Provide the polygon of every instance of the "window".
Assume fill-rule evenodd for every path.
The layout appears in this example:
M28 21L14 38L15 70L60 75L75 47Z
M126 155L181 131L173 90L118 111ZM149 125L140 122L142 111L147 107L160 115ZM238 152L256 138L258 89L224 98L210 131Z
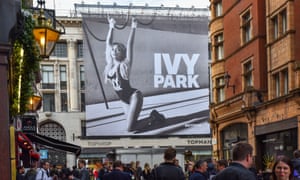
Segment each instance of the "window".
M61 112L68 112L68 98L67 93L61 93Z
M217 35L214 38L215 52L215 56L216 60L220 60L224 58L224 54L223 41L223 35L222 33Z
M81 93L81 112L85 112L85 93Z
M288 74L288 70L284 70L282 73L283 77L284 93L283 91L284 95L288 94L288 90L289 92L288 87L289 83L287 82L289 81Z
M219 77L221 78L217 78L216 83L217 102L221 102L225 100L225 84L224 77Z
M252 27L251 24L252 17L251 16L250 11L248 11L242 15L242 33L243 43L246 43L250 41L252 37L251 36Z
M55 112L55 97L54 93L43 93L43 112Z
M284 10L279 13L275 15L271 18L271 36L272 40L276 40L277 39L281 36L285 34L287 31L287 14L286 10Z
M283 70L274 74L273 76L274 88L274 96L275 98L283 95L287 95L289 91L289 79L288 70L287 68Z
M279 97L280 95L280 77L279 73L276 73L274 76L275 90L275 97Z
M82 58L83 56L83 42L81 41L77 41L77 58Z
M41 88L44 89L55 89L54 76L54 69L53 65L42 65L42 69L41 67L42 73L42 79Z
M273 32L273 38L274 40L278 38L278 17L276 16L272 18Z
M215 17L217 17L221 16L223 12L222 7L222 1L221 0L219 1L215 3L214 2L215 13Z
M60 67L60 89L62 90L66 90L67 88L67 78L66 65L62 65L58 66Z
M85 74L84 70L84 66L82 65L80 65L80 86L81 90L84 90L85 88L85 79L84 74Z
M281 24L282 29L280 30L282 30L282 34L285 34L287 31L287 13L285 9L284 11L283 11L280 13L282 25Z
M253 69L251 61L250 61L244 64L244 75L245 87L249 87L253 86L253 78L252 73Z
M55 46L55 48L52 54L52 56L63 57L67 57L67 43L65 42L57 42Z

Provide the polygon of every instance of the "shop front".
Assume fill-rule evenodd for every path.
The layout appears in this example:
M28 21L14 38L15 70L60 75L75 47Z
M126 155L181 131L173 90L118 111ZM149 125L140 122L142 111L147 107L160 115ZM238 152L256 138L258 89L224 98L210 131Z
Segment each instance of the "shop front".
M109 161L113 159L117 159L122 161L123 163L128 164L132 161L140 161L141 167L147 162L152 168L155 164L159 164L164 161L163 156L165 149L169 146L174 147L177 151L177 158L179 161L179 163L183 168L187 160L191 160L195 161L201 159L207 159L212 157L212 150L211 137L207 136L205 137L201 137L181 138L177 137L165 138L147 138L143 139L129 138L105 140L88 140L84 142L89 146L82 147L82 152L79 158L81 159L85 159L91 167L98 162L104 163L105 161ZM125 144L128 146L120 146L120 144Z
M270 168L267 161L274 161L278 156L283 155L290 157L288 158L293 158L293 152L297 149L298 145L298 132L297 127L298 121L296 117L277 122L266 124L268 125L256 126L255 130L256 134L257 152L257 159L257 164L259 168L265 170Z
M247 124L245 123L235 123L237 124L232 124L228 126L227 126L221 131L222 147L222 158L225 159L232 159L232 149L235 144L241 142L247 142L248 136L248 131Z
M58 166L62 166L67 164L67 152L74 154L77 158L81 152L81 147L76 145L72 144L43 135L37 133L37 118L36 114L27 114L17 118L15 123L16 125L16 149L17 165L22 165L26 168L29 168L31 164L36 161L43 160L47 160L50 164L54 164Z
M47 160L50 164L54 164L60 167L67 165L66 152L69 152L75 154L77 158L80 155L81 151L81 147L76 145L61 141L45 136L38 134L27 134L27 137L39 148L37 148L41 156L42 161L43 160Z

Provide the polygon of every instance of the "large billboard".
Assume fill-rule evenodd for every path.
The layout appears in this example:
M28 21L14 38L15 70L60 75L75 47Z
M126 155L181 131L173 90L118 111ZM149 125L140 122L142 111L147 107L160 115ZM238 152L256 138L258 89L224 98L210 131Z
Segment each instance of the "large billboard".
M209 134L210 130L208 121L209 113L208 44L208 17L179 17L163 16L159 17L141 16L125 16L83 15L84 45L85 74L86 90L85 96L86 104L86 136L159 136L198 135Z

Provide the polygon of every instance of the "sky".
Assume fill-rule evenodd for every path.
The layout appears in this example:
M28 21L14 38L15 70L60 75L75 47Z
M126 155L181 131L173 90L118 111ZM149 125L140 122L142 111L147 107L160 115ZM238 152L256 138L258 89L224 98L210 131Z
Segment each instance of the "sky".
M209 0L45 0L46 4L45 5L47 9L55 9L56 11L56 15L60 15L67 14L73 11L74 9L74 5L75 3L80 4L80 3L89 4L96 4L100 1L100 4L108 5L112 5L114 2L118 5L128 5L131 3L136 6L144 6L147 2L148 6L159 6L163 5L166 7L174 7L179 4L179 7L184 7L189 8L193 6L197 8L207 8L209 5ZM37 1L33 0L35 7Z

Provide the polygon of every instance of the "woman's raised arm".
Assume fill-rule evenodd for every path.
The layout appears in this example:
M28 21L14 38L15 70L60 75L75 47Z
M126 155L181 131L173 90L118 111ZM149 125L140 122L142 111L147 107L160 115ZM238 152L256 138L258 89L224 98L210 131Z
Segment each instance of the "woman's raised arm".
M108 64L112 63L111 50L112 50L113 38L113 30L115 26L115 22L116 23L115 19L111 18L109 18L109 29L107 34L106 43L106 61Z
M133 55L133 45L134 41L135 31L137 27L137 20L134 18L132 18L131 31L129 35L129 37L127 43L127 51L126 53L127 61L129 61L129 65L131 66Z

